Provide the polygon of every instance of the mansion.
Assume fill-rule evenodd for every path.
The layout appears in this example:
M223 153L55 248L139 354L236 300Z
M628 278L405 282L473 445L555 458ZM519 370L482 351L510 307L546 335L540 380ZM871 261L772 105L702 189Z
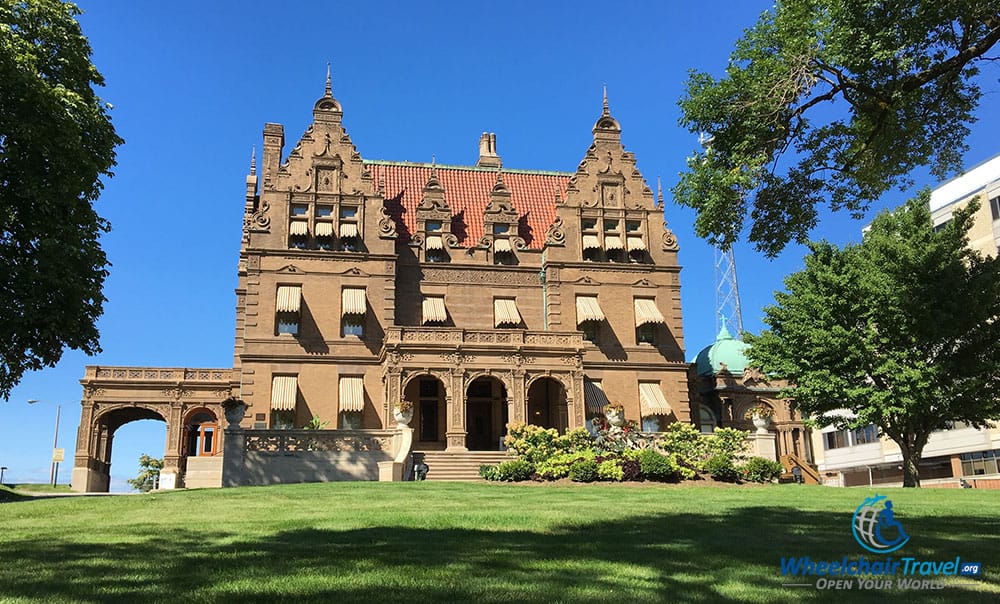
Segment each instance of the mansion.
M260 164L252 163L246 182L236 295L236 333L232 368L209 369L90 366L83 380L83 407L73 475L74 490L106 491L115 429L134 419L161 419L168 423L163 486L219 486L223 458L222 401L234 397L247 403L240 451L280 441L308 426L385 444L395 428L393 406L402 399L413 403L411 451L454 453L501 450L508 422L524 422L561 430L584 426L610 402L624 404L626 417L655 433L671 422L692 422L709 432L718 425L748 428L745 410L763 401L776 409L774 433L777 454L809 457L803 426L760 375L744 381L742 368L713 357L712 351L731 348L724 333L695 366L685 360L677 240L664 219L663 194L654 194L621 141L622 130L606 100L592 128L593 140L574 173L503 168L493 133L482 133L476 165L457 166L363 159L344 127L342 106L332 93L328 77L325 93L313 106L313 122L288 153L281 124L265 124ZM317 470L296 480L324 480L333 475Z

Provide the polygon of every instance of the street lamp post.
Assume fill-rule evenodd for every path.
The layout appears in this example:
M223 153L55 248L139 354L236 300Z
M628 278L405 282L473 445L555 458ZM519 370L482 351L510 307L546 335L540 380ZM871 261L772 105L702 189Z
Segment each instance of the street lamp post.
M53 457L50 469L50 486L55 487L58 476L58 468L59 462L55 461L55 453L58 446L58 441L59 425L61 409L61 404L57 404L57 413L54 434L53 451L52 453ZM29 399L27 404L34 404L40 402L38 399Z

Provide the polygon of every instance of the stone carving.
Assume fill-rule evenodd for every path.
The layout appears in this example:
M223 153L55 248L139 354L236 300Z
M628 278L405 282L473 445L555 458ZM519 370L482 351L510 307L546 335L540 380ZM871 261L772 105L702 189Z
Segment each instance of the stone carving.
M406 330L402 332L402 342L462 342L462 335L461 331L442 331L436 330L426 331Z
M563 228L564 224L562 219L557 215L552 223L549 227L546 233L545 245L564 246L566 241L566 237Z
M675 251L678 249L678 245L676 237L673 232L668 226L667 222L664 220L663 225L664 232L662 236L662 249L665 251Z
M248 214L244 217L244 231L248 233L251 232L261 232L266 233L270 232L270 218L268 214L270 207L268 201L261 200L258 210Z
M534 364L537 360L531 356L526 356L518 352L513 354L505 355L501 357L502 362L515 366L520 366L524 364Z
M186 398L190 397L193 393L189 390L181 387L165 388L161 392L163 396L173 398L176 400L180 400L182 398Z
M101 396L105 393L105 389L92 385L88 385L84 387L84 396L86 399L90 399Z
M464 363L469 363L477 361L475 355L467 355L460 352L454 352L452 353L446 353L440 355L441 360L456 366L461 365Z
M744 384L749 386L758 384L765 385L770 385L770 381L764 373L759 370L761 369L754 367L749 367L744 370L743 379Z
M396 223L383 205L380 210L381 216L379 220L378 227L379 237L386 239L393 239L397 238L397 227Z
M245 443L245 451L252 452L284 453L312 451L339 452L391 451L392 436L388 434L366 434L360 431L339 430L335 431L291 430L255 430L246 432Z
M513 247L517 250L522 250L526 249L527 245L524 239L520 237L514 236L510 238L510 242Z
M468 270L452 268L424 268L424 282L452 283L480 284L489 285L537 285L539 276L534 272L517 272L509 271L497 272L472 269Z

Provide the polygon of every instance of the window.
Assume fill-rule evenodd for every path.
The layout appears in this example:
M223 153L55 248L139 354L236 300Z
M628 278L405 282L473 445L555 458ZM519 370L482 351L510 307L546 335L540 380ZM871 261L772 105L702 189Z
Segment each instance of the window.
M584 341L593 343L597 343L599 336L599 323L592 321L588 321L580 326L583 336Z
M510 231L510 225L504 224L493 224L493 235L509 235Z
M291 216L296 217L304 217L308 216L309 208L307 204L291 204Z
M620 224L618 220L604 220L604 230L607 232L616 232L619 230Z
M271 416L271 429L294 429L294 418L295 416L294 411L272 411Z
M340 210L340 249L343 251L358 251L360 234L358 220L358 208L354 206L342 206Z
M362 414L360 412L352 411L342 411L340 414L340 429L345 430L357 430L361 429Z
M289 247L297 249L305 249L307 243L309 231L307 220L291 220L289 227Z
M626 221L626 231L629 233L639 233L641 228L641 221Z
M964 453L960 455L963 476L973 476L1000 473L1000 468L998 468L998 458L1000 458L1000 450L991 450L968 453Z
M659 432L663 431L664 417L660 415L650 415L642 417L641 422L643 432Z
M301 300L301 286L295 285L282 285L277 288L275 309L276 313L276 334L283 334L298 335L299 331Z
M581 221L581 227L583 231L595 231L596 229L597 220L592 218L582 218Z
M712 434L718 424L715 415L712 410L705 406L699 406L699 424L700 432L704 434Z
M342 429L360 429L364 403L364 391L363 376L340 376L339 381L339 399L340 425Z
M497 328L518 328L522 323L522 318L516 304L516 299L500 298L494 298L494 326Z
M876 426L870 424L861 428L853 430L852 434L853 440L853 445L865 444L878 442L878 430Z
M342 326L343 336L352 336L363 337L364 333L364 321L367 310L366 293L364 288L357 288L345 287L342 292Z
M295 412L298 394L297 385L297 375L274 375L272 379L271 410L271 426L275 429L289 429L294 427Z
M991 210L992 219L995 221L1000 220L1000 196L997 196L990 199L989 202Z
M824 449L828 450L840 448L844 448L849 446L848 437L848 432L843 430L839 430L837 431L828 432L823 434Z
M316 209L316 218L332 218L333 212L333 206L318 205Z
M318 221L317 220L315 230L317 249L329 250L332 249L333 241L333 223L329 221Z
M517 265L517 260L510 243L509 239L504 238L494 239L493 248L494 246L494 264L501 265Z
M637 343L656 344L655 340L656 328L654 323L647 323L637 327L636 333Z
M933 227L933 232L937 233L943 230L948 227L948 225L952 222L952 218L949 217L947 220L938 224Z
M426 232L432 233L441 232L443 228L443 223L440 221L427 221L425 227Z

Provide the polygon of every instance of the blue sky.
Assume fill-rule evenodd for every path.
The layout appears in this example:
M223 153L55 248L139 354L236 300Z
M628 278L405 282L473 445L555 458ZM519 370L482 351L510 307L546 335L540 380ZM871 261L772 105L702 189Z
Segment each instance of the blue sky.
M291 2L282 4L246 1L139 3L83 1L81 22L107 85L99 94L114 106L113 122L125 142L97 209L114 227L102 240L113 266L104 291L109 299L100 326L103 352L91 358L70 350L56 367L28 375L0 408L0 465L7 466L5 482L47 482L56 406L62 404L59 443L68 451L59 482L69 481L80 411L80 380L87 364L224 367L232 366L236 273L244 190L251 146L259 146L264 122L283 123L289 152L310 121L312 104L322 94L327 61L332 63L334 94L343 105L345 125L364 158L473 164L481 131L495 132L505 167L573 171L589 145L592 126L601 109L601 86L606 82L612 113L622 123L624 143L652 187L660 175L667 195L666 218L680 240L685 339L689 359L715 338L713 250L692 234L693 212L672 204L668 192L698 141L677 125L677 102L689 69L721 73L735 41L771 3L735 0L700 2ZM803 247L791 246L778 258L770 261L746 246L736 246L745 328L759 332L761 309L770 303L784 276L802 266ZM112 469L113 489L124 490L124 479L135 475L140 453L163 454L165 432L161 423L139 422L123 427L116 436ZM988 66L983 75L984 95L965 163L968 167L998 153L1000 66ZM825 213L813 236L840 243L859 240L862 221ZM897 205L910 194L891 193L873 211ZM916 174L917 185L934 184L929 176Z

